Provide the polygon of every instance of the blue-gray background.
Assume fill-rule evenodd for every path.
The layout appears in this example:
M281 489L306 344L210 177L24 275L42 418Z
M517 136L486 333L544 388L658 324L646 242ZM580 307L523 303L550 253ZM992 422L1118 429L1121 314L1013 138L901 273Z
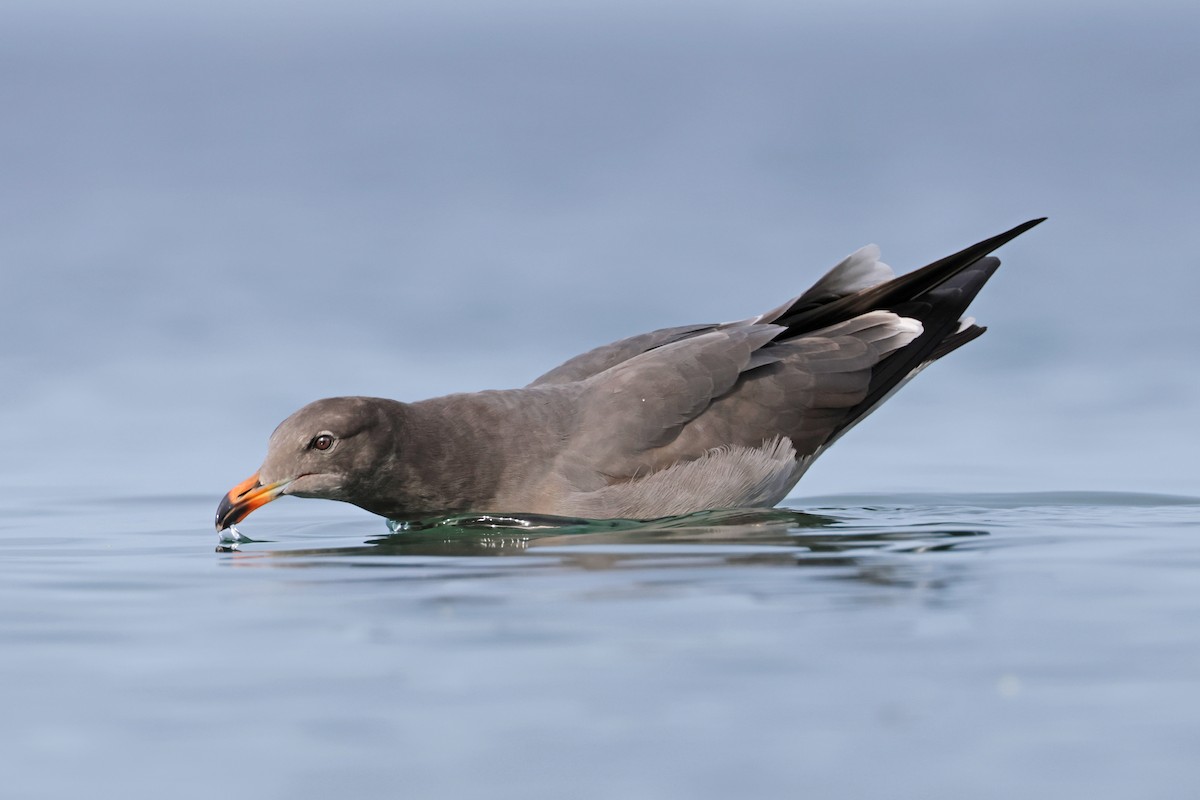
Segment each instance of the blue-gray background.
M1091 489L1194 492L1200 289L1195 241L1200 200L1200 15L1191 4L993 3L738 3L273 3L7 2L0 14L0 293L0 360L7 447L0 478L18 491L51 485L94 493L220 492L258 467L270 429L299 404L334 393L409 398L518 384L586 347L656 326L748 316L794 294L848 251L873 240L896 269L905 271L1035 215L1052 220L1002 251L1006 265L972 310L992 331L917 381L813 469L798 491Z
M1200 8L1194 3L672 3L200 2L9 0L0 5L0 412L0 793L6 797L687 797L1189 797L1194 795L1200 663L1197 515L1200 157ZM787 504L823 516L586 535L386 532L381 521L347 505L286 499L254 513L244 531L262 541L216 555L211 520L219 495L258 466L275 423L317 396L357 393L404 398L519 384L589 346L658 326L745 317L797 293L846 253L872 240L903 271L1041 214L1051 220L1002 250L1006 264L974 306L990 333L921 376L817 464Z

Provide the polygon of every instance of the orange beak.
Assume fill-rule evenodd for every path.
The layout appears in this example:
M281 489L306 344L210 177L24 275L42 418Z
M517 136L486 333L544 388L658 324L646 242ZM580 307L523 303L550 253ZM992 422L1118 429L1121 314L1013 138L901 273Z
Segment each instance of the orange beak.
M291 480L282 480L264 486L256 473L230 490L221 501L217 510L215 524L219 532L239 522L256 509L280 496Z

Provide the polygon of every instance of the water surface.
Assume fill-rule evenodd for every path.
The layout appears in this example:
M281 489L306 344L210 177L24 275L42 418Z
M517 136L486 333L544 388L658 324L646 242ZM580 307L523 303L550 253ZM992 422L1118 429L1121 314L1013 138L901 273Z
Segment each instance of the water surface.
M1183 797L1198 778L1200 646L1200 500L1172 495L1077 493L828 496L793 501L794 510L716 513L655 525L485 530L446 526L392 533L381 520L327 503L283 500L247 519L242 530L263 540L215 553L216 537L192 521L210 517L215 497L193 496L104 499L64 505L6 501L0 533L0 678L6 712L0 720L9 797L81 796L103 783L106 795L205 797L217 795L280 797L372 796L587 797L871 796L972 797L1046 796L1063 790L1095 797Z

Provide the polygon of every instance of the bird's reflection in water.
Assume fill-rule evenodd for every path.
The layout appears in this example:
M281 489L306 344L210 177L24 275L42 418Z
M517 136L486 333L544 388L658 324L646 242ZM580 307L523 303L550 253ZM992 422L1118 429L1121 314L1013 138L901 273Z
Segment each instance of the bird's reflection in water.
M797 566L825 570L829 576L886 585L935 587L949 577L945 569L913 556L949 551L987 535L985 531L940 525L930 526L923 520L902 521L889 514L877 524L859 508L848 518L780 509L705 512L650 522L474 515L389 525L393 532L356 545L267 549L257 547L274 543L254 543L251 549L229 548L241 566L312 567L334 564L368 567L429 566L431 558L446 567L455 562L474 574L491 569L501 573L501 561L490 565L477 561L482 557L524 557L504 565L522 570L552 567L586 570L625 570L719 566Z

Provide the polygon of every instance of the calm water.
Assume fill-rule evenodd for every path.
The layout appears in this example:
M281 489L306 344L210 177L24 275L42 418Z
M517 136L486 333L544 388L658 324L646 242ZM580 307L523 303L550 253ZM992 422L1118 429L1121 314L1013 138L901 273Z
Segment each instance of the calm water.
M986 797L1193 798L1200 783L1200 425L1200 262L1195 241L1200 209L1200 5L1154 0L1133 5L1060 0L690 4L674 2L337 2L9 0L0 4L0 442L0 797L501 798ZM922 375L822 458L779 514L702 517L664 527L390 532L382 520L339 504L283 499L240 526L257 541L220 553L210 524L220 495L257 468L277 421L316 397L361 393L404 400L521 384L585 348L655 327L748 317L796 295L845 254L872 241L903 271L1042 214L1051 221L1002 249L1004 265L971 309L990 332Z
M178 797L472 796L491 797L972 796L1188 797L1200 780L1200 681L1200 498L1136 494L1048 493L836 496L808 499L795 511L703 515L667 525L617 529L466 530L452 526L391 534L380 520L313 519L331 504L285 500L252 516L243 529L265 539L222 554L194 520L209 515L214 497L168 496L6 504L0 550L0 669L6 796L160 796L165 786Z

